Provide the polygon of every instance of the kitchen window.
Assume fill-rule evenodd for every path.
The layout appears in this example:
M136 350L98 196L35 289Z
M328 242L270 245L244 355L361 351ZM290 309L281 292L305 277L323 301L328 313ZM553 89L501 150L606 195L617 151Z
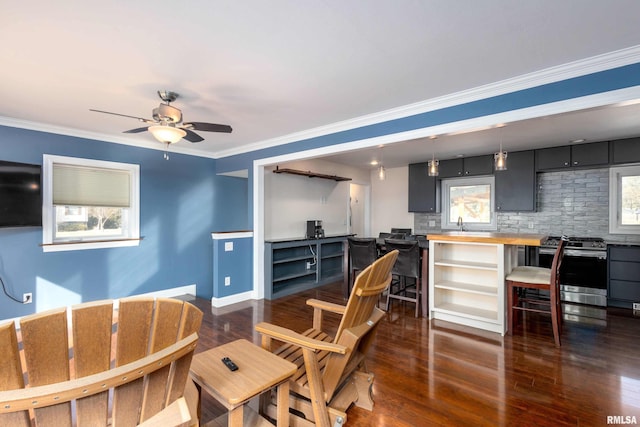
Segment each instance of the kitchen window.
M495 210L494 176L447 179L442 180L442 192L443 202L442 229L460 229L459 222L460 218L464 230L497 230L497 224Z
M139 242L139 165L50 155L44 155L43 162L43 248L44 252L129 246L136 246Z
M609 226L609 232L612 234L640 234L640 165L617 167L610 169L610 186L609 195L610 199Z

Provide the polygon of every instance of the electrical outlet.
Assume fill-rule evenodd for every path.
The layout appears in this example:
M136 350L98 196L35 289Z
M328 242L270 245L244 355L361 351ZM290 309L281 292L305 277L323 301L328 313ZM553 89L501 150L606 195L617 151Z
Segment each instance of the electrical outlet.
M224 281L224 286L230 286L231 284L231 280L230 276L225 276Z
M23 304L29 304L33 302L32 293L23 293Z
M637 310L640 311L640 303L633 303L633 310Z

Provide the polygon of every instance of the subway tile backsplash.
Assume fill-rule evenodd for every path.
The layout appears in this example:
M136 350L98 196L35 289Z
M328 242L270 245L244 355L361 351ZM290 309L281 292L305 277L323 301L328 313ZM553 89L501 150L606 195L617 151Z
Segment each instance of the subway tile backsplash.
M600 168L596 169L572 170L538 173L537 212L511 212L498 214L498 232L535 233L589 237L602 237L607 241L640 243L640 235L612 235L608 233L609 201L609 168ZM423 214L415 213L414 218L414 228L418 234L425 234L441 231L441 214ZM435 223L435 227L429 227L430 222Z

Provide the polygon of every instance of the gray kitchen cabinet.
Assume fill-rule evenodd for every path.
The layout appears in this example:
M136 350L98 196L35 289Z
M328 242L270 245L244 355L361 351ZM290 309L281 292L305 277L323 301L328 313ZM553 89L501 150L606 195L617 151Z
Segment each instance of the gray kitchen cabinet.
M629 138L627 139L615 140L610 142L611 150L611 164L620 164L640 162L640 138Z
M534 165L535 154L533 149L528 151L512 152L508 152L507 163L508 170L502 171L497 171L494 173L495 179L495 200L496 210L501 212L514 211L536 211L536 173Z
M424 163L409 164L408 202L408 212L414 212L433 213L438 211L437 177L428 176L428 165L425 161Z
M439 179L450 178L459 177L463 176L463 158L455 158L457 159L441 160L439 164Z
M440 161L439 174L440 179L449 178L469 176L491 175L493 172L493 155L485 155L481 156L477 156Z
M633 308L633 303L640 303L640 246L628 245L608 245L607 252L608 272L607 295L607 306L627 308Z
M570 150L570 146L561 146L555 147L535 150L535 157L536 169L539 171L566 168L570 167L571 154Z
M584 144L570 145L535 150L535 161L537 171L557 170L566 168L577 167L587 167L608 165L609 161L609 154L608 141Z
M571 166L575 167L596 166L609 165L609 154L608 141L603 142L572 145L571 148Z

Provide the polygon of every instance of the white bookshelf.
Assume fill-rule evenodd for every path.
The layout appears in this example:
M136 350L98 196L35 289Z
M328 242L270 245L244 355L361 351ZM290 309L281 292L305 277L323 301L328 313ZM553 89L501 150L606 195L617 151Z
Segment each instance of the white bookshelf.
M473 327L502 334L506 333L505 276L517 262L517 246L494 243L460 242L430 240L429 297L430 317Z

